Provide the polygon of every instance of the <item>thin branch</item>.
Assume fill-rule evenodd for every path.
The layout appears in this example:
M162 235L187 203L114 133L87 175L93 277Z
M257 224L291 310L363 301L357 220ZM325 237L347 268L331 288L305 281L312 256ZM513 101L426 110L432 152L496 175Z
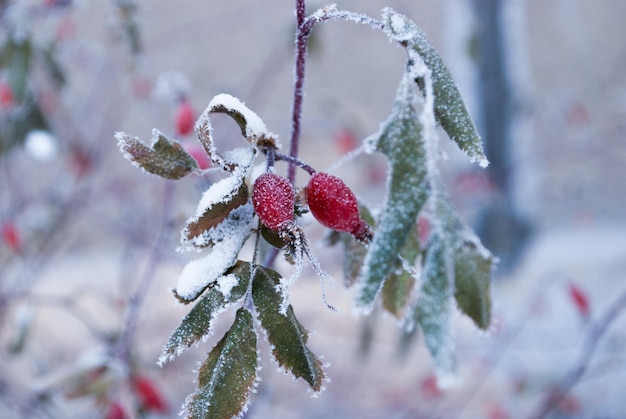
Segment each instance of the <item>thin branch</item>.
M129 367L131 360L131 350L132 342L137 326L137 322L141 307L147 295L149 289L162 256L162 244L168 231L170 207L172 201L173 187L172 183L166 181L164 187L161 229L148 259L147 267L135 291L128 301L128 305L126 313L126 319L124 323L116 350L116 355L125 367Z
M305 73L306 57L308 36L310 32L310 24L307 31L305 27L306 13L305 0L296 0L296 17L297 21L296 38L295 77L294 84L292 116L292 123L290 145L289 155L295 158L298 158L301 127L301 118L303 98L303 89ZM288 170L288 178L293 184L295 180L296 168L295 164L290 163Z
M303 90L305 75L306 59L308 38L312 29L315 24L332 19L351 21L362 24L367 24L377 29L383 29L384 25L383 23L366 15L355 13L348 11L339 11L333 6L327 6L318 10L310 16L306 16L305 0L296 0L296 18L297 22L296 39L296 44L294 92L292 114L292 124L289 155L294 158L298 157L301 128L303 97ZM296 165L291 161L288 168L288 179L294 184L296 172Z
M609 308L600 319L593 323L586 336L585 342L577 363L550 392L535 413L530 418L537 419L546 417L554 407L559 404L579 381L586 371L601 339L614 321L626 308L626 292L624 292Z

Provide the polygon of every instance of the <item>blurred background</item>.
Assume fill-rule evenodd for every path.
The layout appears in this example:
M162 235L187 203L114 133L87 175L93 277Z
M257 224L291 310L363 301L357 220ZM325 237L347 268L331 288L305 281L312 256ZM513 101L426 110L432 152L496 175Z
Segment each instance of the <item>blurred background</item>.
M227 92L242 99L286 145L290 134L295 17L293 4L280 1L197 2L136 1L4 0L0 2L0 411L2 418L176 417L185 396L194 390L195 370L232 321L232 313L224 313L214 336L161 368L155 364L164 342L190 308L176 304L170 292L190 255L176 252L181 229L209 183L220 173L168 182L135 169L121 156L112 134L120 130L148 141L154 127L181 141L196 158L203 159L190 127L214 95ZM441 141L448 158L439 165L457 208L500 260L493 282L494 320L489 334L478 333L467 318L455 316L459 362L459 384L445 391L437 388L432 362L420 338L403 353L395 320L385 316L358 317L351 314L351 290L329 289L329 299L341 312L332 314L321 302L318 281L309 269L293 288L293 305L301 323L311 331L310 348L329 362L327 391L312 399L305 383L277 372L266 348L262 348L263 377L246 418L411 418L624 417L623 389L626 384L626 131L626 26L626 3L616 0L593 2L578 0L472 0L363 2L344 0L337 6L379 18L381 7L390 6L411 18L424 30L451 70L480 129L491 164L486 171L471 164L442 133ZM311 37L306 76L301 157L319 170L329 167L376 130L389 114L406 56L380 32L351 22L332 21L317 25ZM385 161L375 156L359 156L336 170L368 203L377 204L384 191ZM341 261L321 243L325 232L311 224L304 227L324 268L341 282ZM236 147L241 140L233 123L224 119L215 121L223 147ZM325 4L313 0L306 5L311 12Z

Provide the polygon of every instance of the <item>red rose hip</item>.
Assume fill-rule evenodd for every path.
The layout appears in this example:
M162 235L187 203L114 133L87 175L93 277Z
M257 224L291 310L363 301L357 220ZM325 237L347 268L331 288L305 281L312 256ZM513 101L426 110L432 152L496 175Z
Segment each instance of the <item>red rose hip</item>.
M295 191L289 180L274 173L266 172L257 178L253 186L252 197L252 202L256 213L263 224L271 230L278 231L294 220Z
M371 237L371 228L360 218L358 203L356 196L340 178L326 173L319 172L312 175L306 189L308 206L314 216L320 223L329 228L342 232L346 232L350 233L360 240L368 242Z
M177 134L183 136L188 134L192 132L194 127L195 119L194 110L191 104L188 100L183 98L180 102L177 109L175 117L176 129Z

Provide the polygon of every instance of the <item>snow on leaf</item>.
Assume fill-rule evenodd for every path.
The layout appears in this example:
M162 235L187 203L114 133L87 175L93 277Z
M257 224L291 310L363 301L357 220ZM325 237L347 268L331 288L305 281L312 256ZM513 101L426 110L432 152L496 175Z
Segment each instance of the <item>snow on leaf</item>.
M173 332L164 347L158 361L159 365L163 365L167 361L171 361L194 343L209 336L213 333L214 322L218 315L243 297L247 291L250 278L250 264L239 260L226 274L217 280L217 286L210 288L183 319L181 323Z
M422 284L419 296L415 303L412 315L408 318L410 327L411 322L417 322L422 330L425 342L435 363L437 376L440 384L451 383L456 375L456 364L455 345L452 333L451 318L452 306L451 308L453 265L451 250L438 234L434 234L426 251L422 276Z
M477 162L483 167L488 166L488 161L484 153L480 137L466 107L458 89L448 69L436 50L416 24L403 15L396 13L392 8L385 8L382 13L385 24L385 30L390 39L400 42L419 54L432 73L433 87L435 96L434 101L435 114L438 121L451 139L467 154L472 162ZM414 80L423 87L422 80Z
M360 284L361 288L356 297L356 307L369 310L382 287L384 281L395 268L397 257L403 247L420 210L428 198L429 188L427 173L425 144L420 119L413 105L415 92L414 87L404 79L399 86L391 117L383 124L376 143L376 149L386 155L389 161L390 172L387 185L388 191L383 210L361 272Z
M251 233L253 226L254 214L251 202L247 203L231 211L226 219L216 227L210 231L207 240L212 240L214 245L209 254L202 258L190 262L184 267L177 284L175 294L178 299L183 302L189 302L197 299L210 284L216 281L230 268L235 264L239 251Z
M226 170L231 171L236 167L242 164L231 156L222 156L215 148L213 136L213 130L210 118L210 114L215 113L224 113L232 117L239 126L242 134L250 143L254 148L261 148L265 147L276 148L280 147L276 135L268 131L265 125L259 116L248 108L245 104L238 99L228 94L219 94L213 98L203 113L199 118L196 124L196 129L199 139L206 151L214 162Z
M251 312L241 307L237 312L235 320L230 329L211 351L199 371L198 380L198 387L195 392L187 398L184 408L187 417L192 418L229 419L233 417L239 417L246 411L250 396L254 389L257 378L258 363L257 336L253 326L253 320Z
M253 280L252 291L252 299L260 321L272 348L272 353L279 365L293 374L296 379L302 377L311 387L316 392L321 391L325 375L322 362L316 355L312 353L306 345L308 338L308 333L296 318L291 305L288 306L285 315L280 313L283 297L278 289L281 277L279 273L262 267L257 267Z
M180 143L174 140L169 140L166 136L155 129L153 133L152 145L148 146L142 142L139 138L130 136L122 132L117 132L115 136L122 154L136 166L148 172L168 179L177 180L187 175L197 168L197 163L184 149Z
M186 226L181 232L181 243L183 249L200 248L214 245L216 242L221 240L220 224L223 223L231 217L233 211L246 203L249 195L247 185L238 177L233 175L215 183L204 193L194 216L189 219Z

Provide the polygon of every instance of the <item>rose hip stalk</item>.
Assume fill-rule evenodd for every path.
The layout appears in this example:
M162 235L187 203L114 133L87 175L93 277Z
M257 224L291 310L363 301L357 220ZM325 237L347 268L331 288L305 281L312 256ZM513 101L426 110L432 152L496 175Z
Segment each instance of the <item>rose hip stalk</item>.
M345 183L338 177L325 173L319 172L312 175L306 188L308 206L314 216L320 223L329 228L342 232L347 232L353 235L360 241L367 242L371 239L372 233L369 225L362 220L360 216L357 198Z

